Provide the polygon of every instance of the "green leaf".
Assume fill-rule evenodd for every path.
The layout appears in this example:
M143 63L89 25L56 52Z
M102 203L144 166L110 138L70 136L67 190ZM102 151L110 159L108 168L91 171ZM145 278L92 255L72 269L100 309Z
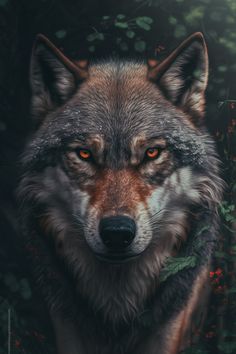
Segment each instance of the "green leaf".
M139 40L135 42L134 47L137 52L141 52L145 51L146 47L146 45L145 41L141 40Z
M95 46L89 46L88 50L91 52L94 52L95 50Z
M175 17L171 16L170 16L168 20L171 25L176 25L178 21L177 20Z
M135 36L135 32L131 30L129 30L126 32L126 36L131 39Z
M117 17L118 20L122 20L125 19L126 16L123 14L118 14Z
M97 33L97 39L100 40L104 40L104 34L102 33Z
M177 39L178 38L186 36L187 32L185 27L182 25L178 24L175 29L174 31L174 35Z
M231 223L235 221L236 221L236 217L232 215L225 215L225 219L227 222L231 222Z
M147 31L149 31L151 28L152 27L148 24L143 23L143 24L142 28Z
M186 22L192 27L193 25L198 26L200 20L204 18L205 7L201 5L200 6L196 6L196 7L191 10L193 11L188 12L185 16L185 22Z
M66 30L60 30L56 32L55 31L55 36L60 39L65 38L67 33Z
M203 232L208 231L210 229L210 225L204 225L199 229L198 229L195 235L196 237L200 236Z
M223 73L227 71L227 67L224 65L219 65L217 69L218 71Z
M160 281L162 282L166 280L169 276L173 275L186 268L192 268L196 265L197 261L197 257L195 256L188 256L186 257L169 257L161 273L160 277Z
M95 40L104 40L104 34L99 32L95 32L90 34L87 36L87 41L90 42L94 41Z
M110 19L110 16L106 16L108 15L102 17L103 20L107 20Z
M138 17L137 19L136 17L136 24L141 28L147 31L149 31L151 28L151 26L147 23L144 21L142 17Z
M96 33L91 33L93 34L89 34L87 37L87 41L91 42L95 40L96 38Z
M223 45L226 49L228 49L230 53L235 54L236 54L236 49L235 40L231 40L227 38L223 37L219 38L219 43Z
M128 24L125 22L123 22L115 21L115 27L121 28L124 29L128 28Z
M147 16L142 16L142 18L141 16L142 20L148 24L152 24L153 23L153 19Z

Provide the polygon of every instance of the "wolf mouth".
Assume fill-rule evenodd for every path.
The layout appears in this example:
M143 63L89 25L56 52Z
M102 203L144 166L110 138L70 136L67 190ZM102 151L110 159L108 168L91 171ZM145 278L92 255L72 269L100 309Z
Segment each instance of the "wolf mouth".
M142 253L134 254L126 254L122 253L118 254L119 253L114 254L111 253L107 254L95 253L97 259L103 262L115 264L125 263L128 262L133 261L133 260L138 258L141 254Z

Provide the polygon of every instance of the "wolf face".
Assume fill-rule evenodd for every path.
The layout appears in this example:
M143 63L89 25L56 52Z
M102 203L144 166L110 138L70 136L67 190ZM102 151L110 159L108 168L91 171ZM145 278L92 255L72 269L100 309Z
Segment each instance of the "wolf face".
M151 61L147 65L140 62L104 61L87 66L86 62L72 63L43 36L39 36L34 49L31 68L32 107L36 128L26 148L23 160L24 175L19 190L24 203L28 205L27 214L37 226L40 236L53 245L52 250L66 265L74 278L80 292L85 292L98 307L106 306L108 312L115 295L123 314L132 305L135 309L157 284L160 270L168 256L176 254L183 243L188 241L188 237L201 212L205 211L214 213L221 196L221 182L218 176L218 162L213 141L204 127L204 92L207 84L208 66L206 46L202 35L198 33L189 38L161 64ZM118 274L126 272L125 278L117 285ZM139 280L135 277L139 272L143 273ZM107 288L107 296L104 292L100 287ZM88 284L91 278L95 284Z

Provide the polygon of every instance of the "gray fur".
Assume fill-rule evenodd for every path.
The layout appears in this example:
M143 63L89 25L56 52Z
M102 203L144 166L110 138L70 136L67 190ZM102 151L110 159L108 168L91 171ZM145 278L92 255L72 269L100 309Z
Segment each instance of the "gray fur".
M209 264L217 234L218 220L217 209L222 193L222 182L219 176L219 163L214 143L203 124L194 124L189 117L190 107L198 94L203 98L207 76L204 55L198 55L198 69L203 68L199 79L195 77L187 98L185 90L179 104L173 99L173 88L167 75L171 75L173 80L184 60L191 61L195 51L182 54L164 75L161 82L154 83L147 80L147 68L145 64L134 62L106 61L90 66L88 79L79 85L75 93L70 97L72 91L62 87L61 82L69 83L67 74L57 70L58 62L54 65L51 57L48 70L53 67L59 75L54 85L56 91L61 90L62 99L55 108L41 102L42 107L37 107L37 113L41 112L41 126L31 135L22 160L23 174L18 188L24 237L35 276L47 302L56 326L56 333L65 333L64 342L68 341L68 328L79 337L72 339L71 348L75 348L78 341L78 354L119 354L129 354L154 353L165 354L178 353L172 351L169 333L176 319L188 302L197 277ZM96 252L106 252L98 233L101 208L104 216L118 214L121 210L135 218L138 231L129 252L137 257L132 261L116 265L103 263L94 256ZM203 244L200 250L202 257L197 266L180 272L160 285L159 277L168 257L172 255L176 247L180 247L180 254L190 256L195 254L193 239L202 221L211 227L201 235ZM143 164L136 142L142 138L150 144L155 141L165 144L159 159ZM104 174L107 185L103 192L104 201L100 208L91 202L92 198L89 192L101 174ZM99 168L79 159L75 152L76 144L94 149ZM146 199L142 201L141 191L134 207L129 206L127 200L129 194L136 193L133 172L137 177ZM43 83L37 82L33 88L33 100L39 100ZM148 312L151 323L147 330L144 324L143 315ZM99 147L88 146L94 138ZM65 349L59 349L59 354L68 354L65 344ZM203 105L193 107L200 114ZM41 219L46 220L46 226L40 226ZM172 90L171 97L166 95L168 88ZM146 197L146 188L151 191ZM36 249L37 255L33 254L32 249Z

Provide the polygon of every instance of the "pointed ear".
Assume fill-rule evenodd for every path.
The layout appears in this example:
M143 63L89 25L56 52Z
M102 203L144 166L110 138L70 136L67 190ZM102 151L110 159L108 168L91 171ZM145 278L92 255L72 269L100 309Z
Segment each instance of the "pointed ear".
M75 63L70 60L62 54L62 52L58 49L44 36L40 34L37 37L33 48L31 62L30 78L32 91L32 114L39 120L49 112L53 110L62 104L72 96L81 81L86 79L88 75L88 66L86 61L79 62Z
M192 115L193 119L202 117L204 113L205 103L204 95L208 79L208 57L206 44L202 33L195 33L186 40L161 63L156 65L152 61L152 65L148 64L148 78L152 81L156 82L162 91L166 98L170 100L175 105L181 107L182 110Z

